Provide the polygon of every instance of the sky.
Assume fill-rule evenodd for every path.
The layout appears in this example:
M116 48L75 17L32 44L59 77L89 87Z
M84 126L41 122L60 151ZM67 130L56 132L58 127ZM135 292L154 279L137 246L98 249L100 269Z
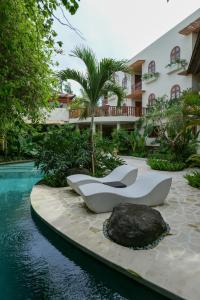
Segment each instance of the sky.
M73 17L67 11L65 14L70 23L82 33L84 40L79 37L76 33L67 27L62 25L55 20L54 24L54 28L58 34L58 40L63 41L63 54L53 58L60 63L58 69L73 68L84 72L84 65L76 58L69 56L70 51L77 46L83 45L88 46L93 49L98 59L105 57L109 57L117 59L129 59L135 55L191 14L200 7L200 0L168 0L141 0L80 0L80 5L78 10ZM71 82L72 89L75 94L79 94L79 87L76 83ZM57 11L56 16L65 22L61 12Z

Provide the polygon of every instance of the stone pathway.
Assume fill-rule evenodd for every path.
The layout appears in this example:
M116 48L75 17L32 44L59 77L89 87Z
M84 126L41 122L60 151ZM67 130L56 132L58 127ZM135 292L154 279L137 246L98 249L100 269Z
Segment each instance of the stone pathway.
M170 225L171 229L170 235L164 238L155 249L147 250L132 250L116 244L104 237L102 230L102 225L105 219L109 218L110 213L98 214L98 215L91 212L86 208L81 197L68 188L52 188L42 185L35 186L31 194L31 203L34 210L41 218L71 241L80 246L84 250L137 280L151 287L159 290L174 299L173 294L181 298L191 300L200 300L200 190L188 186L183 176L187 171L175 172L162 172L162 173L172 176L173 180L170 192L166 200L166 204L157 208L161 213L166 222ZM125 157L126 162L137 167L140 174L147 171L151 171L144 160Z

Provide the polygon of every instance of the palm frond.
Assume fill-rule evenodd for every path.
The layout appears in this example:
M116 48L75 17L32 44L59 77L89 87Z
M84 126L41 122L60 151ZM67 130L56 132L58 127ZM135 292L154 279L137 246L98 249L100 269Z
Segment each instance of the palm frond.
M101 60L98 66L98 83L96 91L97 92L95 96L96 96L97 99L100 95L102 89L104 89L105 84L109 82L109 85L111 85L111 81L114 86L115 84L113 80L112 81L113 74L115 74L117 72L128 72L127 61L123 60L117 61L113 59L107 58L105 58Z
M77 47L71 52L71 56L77 57L77 58L81 59L84 63L87 69L87 75L91 80L95 78L97 74L97 65L98 65L96 57L94 53L90 48L84 47Z
M85 75L82 73L78 71L71 69L68 69L60 71L58 76L59 76L61 80L73 80L79 83L86 93L88 94L89 90L88 81Z
M80 59L84 62L85 65L87 70L86 70L88 85L89 94L88 95L92 103L95 105L97 101L97 96L99 87L98 82L98 63L96 57L94 53L90 48L84 47L77 47L72 51L71 55Z
M109 93L116 95L118 100L117 102L117 106L120 106L121 104L121 103L125 97L126 96L125 91L122 87L112 82L107 82L104 86L102 90L102 95L107 95Z

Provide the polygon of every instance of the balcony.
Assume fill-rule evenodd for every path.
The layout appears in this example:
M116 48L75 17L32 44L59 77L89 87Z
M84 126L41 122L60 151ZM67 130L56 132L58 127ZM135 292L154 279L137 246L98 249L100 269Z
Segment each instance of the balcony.
M144 90L142 90L142 81L140 81L134 84L132 84L131 89L131 94L128 95L127 98L135 99L137 100L141 100L142 98L142 92L143 94Z
M104 106L96 108L95 115L95 117L117 117L124 116L131 117L129 116L136 117L140 117L144 114L146 113L146 108L129 106L124 106L120 107L114 106ZM69 119L73 119L80 118L81 114L83 110L81 109L73 109L69 110ZM90 115L89 111L87 115L90 116Z
M142 80L146 83L148 84L149 83L153 82L157 80L159 76L159 73L157 72L147 72L149 73L144 73L142 76Z
M185 59L181 59L180 61L179 59L170 63L166 66L167 72L167 74L170 74L181 70L183 71L185 70L188 63L187 62ZM180 75L182 75L181 72Z

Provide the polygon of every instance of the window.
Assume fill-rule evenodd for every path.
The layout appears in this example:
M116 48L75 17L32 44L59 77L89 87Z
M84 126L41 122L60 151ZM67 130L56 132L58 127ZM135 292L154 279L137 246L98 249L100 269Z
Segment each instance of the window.
M155 61L151 61L148 66L148 73L155 73Z
M127 87L127 75L125 74L123 79L122 82L122 86L125 90Z
M118 83L119 81L119 75L116 73L113 74L113 79L115 83Z
M153 93L151 93L148 98L148 105L151 106L154 104L155 104L156 98L155 94Z
M180 60L180 48L181 47L177 46L173 48L170 55L170 62L172 63L178 61L176 60Z
M174 99L176 99L180 97L181 91L181 90L179 85L174 85L171 89L171 97L169 98Z

